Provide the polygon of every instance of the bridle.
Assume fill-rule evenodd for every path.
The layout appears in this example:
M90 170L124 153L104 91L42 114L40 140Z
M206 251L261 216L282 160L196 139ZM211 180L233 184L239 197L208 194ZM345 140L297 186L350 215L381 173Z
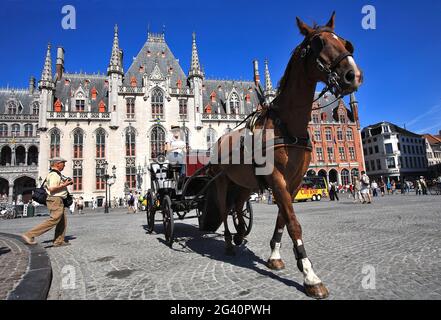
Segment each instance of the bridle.
M335 70L343 60L349 57L352 57L354 49L352 43L340 37L334 33L332 29L323 28L318 30L308 37L301 45L301 58L306 60L306 57L312 54L315 59L317 69L321 72L324 73L326 78L325 87L322 91L317 99L312 102L316 102L328 92L331 92L336 98L336 100L325 106L313 110L322 109L330 105L342 97L341 94L340 77ZM339 40L343 40L345 43L345 47L350 49L342 53L336 58L334 59L330 65L326 64L320 56L320 54L324 47L324 42L319 35L325 32L329 32L336 36Z

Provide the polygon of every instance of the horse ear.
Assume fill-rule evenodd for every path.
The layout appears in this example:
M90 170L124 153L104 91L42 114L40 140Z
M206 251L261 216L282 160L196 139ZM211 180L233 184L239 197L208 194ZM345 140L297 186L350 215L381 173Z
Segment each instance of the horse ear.
M313 29L303 22L300 18L296 17L297 23L297 25L302 35L306 36L305 37L309 35L313 32Z
M333 31L335 28L335 18L336 12L334 11L331 17L326 26L332 29Z

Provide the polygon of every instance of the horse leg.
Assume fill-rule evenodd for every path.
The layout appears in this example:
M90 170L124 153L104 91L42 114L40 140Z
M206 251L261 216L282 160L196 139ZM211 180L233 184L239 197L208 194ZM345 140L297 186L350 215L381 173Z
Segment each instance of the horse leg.
M225 251L226 255L233 256L235 255L234 247L232 243L232 236L229 230L228 225L228 219L227 196L229 180L226 176L220 176L216 181L217 190L218 194L218 200L219 212L221 215L224 225Z
M237 232L233 237L233 242L234 240L235 245L240 246L243 242L244 236L246 231L245 226L245 222L242 212L243 214L243 208L246 201L248 200L249 196L249 191L248 189L244 189L242 188L239 193L235 201L235 209L234 207L237 217L238 221Z
M275 229L272 238L270 242L271 252L270 258L268 259L267 266L269 269L276 270L281 270L285 268L285 265L282 259L280 254L281 242L284 229L286 224L284 219L279 209Z
M290 194L286 188L275 188L275 197L287 225L288 232L293 242L294 247L293 249L297 262L298 269L303 273L305 293L309 296L316 299L323 299L329 296L328 290L319 278L315 273L311 262L307 256L302 239L302 228L296 217L292 204Z

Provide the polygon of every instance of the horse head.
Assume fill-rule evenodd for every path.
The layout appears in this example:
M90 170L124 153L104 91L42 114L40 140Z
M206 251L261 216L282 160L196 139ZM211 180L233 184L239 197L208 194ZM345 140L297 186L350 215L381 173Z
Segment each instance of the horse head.
M297 24L301 33L305 38L302 44L298 48L301 59L305 60L306 68L309 76L312 81L325 83L335 96L344 96L356 91L363 81L363 74L353 58L354 48L350 41L346 40L339 36L334 32L335 26L335 11L326 26L318 26L310 27L297 17Z

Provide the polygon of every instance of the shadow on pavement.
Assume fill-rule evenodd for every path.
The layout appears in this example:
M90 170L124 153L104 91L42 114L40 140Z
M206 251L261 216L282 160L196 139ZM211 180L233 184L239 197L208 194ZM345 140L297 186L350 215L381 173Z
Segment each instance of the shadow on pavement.
M300 292L304 293L304 286L295 281L283 278L267 268L265 261L244 245L239 246L235 246L236 256L229 256L225 255L225 244L223 235L218 233L207 233L201 232L197 226L186 223L175 223L174 230L175 241L172 250L185 253L194 252L204 257L222 262L231 264L242 268L246 268L263 276L272 278L288 286L296 288ZM155 224L154 234L160 235L158 241L166 245L162 224ZM246 244L246 240L243 242ZM177 248L179 246L182 248Z

